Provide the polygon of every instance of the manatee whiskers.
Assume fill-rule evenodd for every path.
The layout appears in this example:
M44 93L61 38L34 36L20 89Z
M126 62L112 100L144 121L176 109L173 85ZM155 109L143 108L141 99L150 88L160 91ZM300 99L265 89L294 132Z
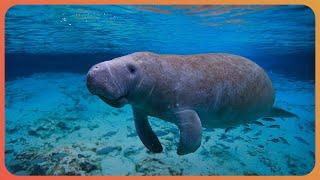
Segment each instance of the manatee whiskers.
M155 87L155 85L153 85L148 94L147 97L151 96Z
M142 77L142 78L139 82L136 88L138 89L138 87L139 89L142 84L144 80L144 77Z
M117 80L117 78L115 78L109 66L108 65L106 66L108 70L107 72L109 73L110 77L110 78L113 83L117 88L119 91L121 89L119 84Z

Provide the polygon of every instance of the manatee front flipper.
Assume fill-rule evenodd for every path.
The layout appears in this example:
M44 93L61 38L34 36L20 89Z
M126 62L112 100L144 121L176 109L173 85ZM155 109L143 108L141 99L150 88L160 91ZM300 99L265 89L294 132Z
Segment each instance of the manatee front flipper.
M137 133L143 144L151 151L155 153L159 153L162 152L163 149L156 135L153 131L148 121L148 118L146 114L134 108L133 107L134 119L135 125Z
M178 127L180 131L180 141L178 147L177 154L179 155L183 155L195 152L199 147L201 143L201 139L202 129L200 118L199 118L197 113L193 110L181 110L183 111L176 112L177 124Z

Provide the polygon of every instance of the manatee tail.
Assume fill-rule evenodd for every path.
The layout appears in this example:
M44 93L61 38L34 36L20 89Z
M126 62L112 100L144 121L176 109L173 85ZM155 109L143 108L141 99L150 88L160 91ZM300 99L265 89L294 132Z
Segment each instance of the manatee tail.
M284 110L280 108L274 107L273 106L269 113L266 114L265 117L280 117L285 118L296 117L296 118L299 117L295 114L288 111Z

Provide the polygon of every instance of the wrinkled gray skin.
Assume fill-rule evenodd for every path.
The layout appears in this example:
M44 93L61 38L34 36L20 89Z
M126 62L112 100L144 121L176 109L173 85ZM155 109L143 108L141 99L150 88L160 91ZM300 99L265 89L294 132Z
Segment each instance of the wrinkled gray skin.
M114 107L119 108L129 103L132 106L137 133L144 145L152 152L162 152L162 147L157 137L150 127L147 116L153 116L171 122L177 125L180 131L180 140L177 152L180 155L191 153L197 150L201 143L201 132L202 127L216 128L224 128L246 123L256 120L270 111L274 102L274 91L270 80L262 68L253 62L245 58L239 56L227 54L207 54L183 56L177 55L162 55L146 52L138 52L94 65L89 71L87 75L87 87L91 93L98 96L105 102Z

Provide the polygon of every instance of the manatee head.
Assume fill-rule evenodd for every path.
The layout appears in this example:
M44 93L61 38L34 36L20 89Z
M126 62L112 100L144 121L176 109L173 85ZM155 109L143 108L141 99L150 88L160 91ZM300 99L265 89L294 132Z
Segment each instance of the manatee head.
M92 67L89 71L87 75L87 87L89 91L93 94L98 96L106 103L114 107L118 108L123 106L128 103L128 98L137 85L137 82L139 82L141 74L141 69L138 63L132 60L132 58L124 56L124 57L117 58L109 61L105 61L97 64Z

